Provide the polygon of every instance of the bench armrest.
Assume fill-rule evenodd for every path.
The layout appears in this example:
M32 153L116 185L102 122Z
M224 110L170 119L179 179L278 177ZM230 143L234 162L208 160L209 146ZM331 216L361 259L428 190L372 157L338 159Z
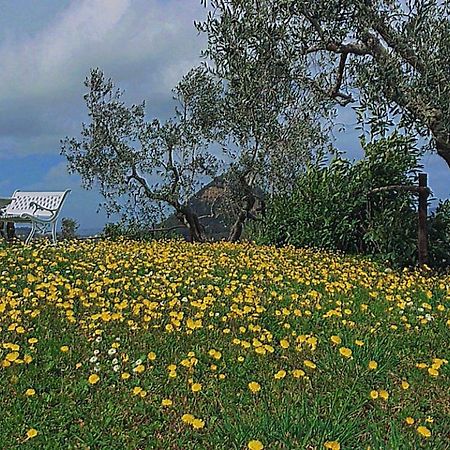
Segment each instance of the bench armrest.
M42 218L37 218L31 214L27 213L23 213L20 217L26 218L32 221L32 222L36 220L40 222L44 222L49 223L53 222L57 216L57 215L59 208L53 209L48 208L41 205L33 201L31 202L30 203L30 207L34 207L34 210L35 214L38 210L42 210L47 211L51 213L51 216L45 218L41 217Z
M35 209L36 212L38 209L48 211L52 213L53 213L57 212L58 208L56 209L52 209L44 207L33 201L31 203L30 201L30 206L33 206Z

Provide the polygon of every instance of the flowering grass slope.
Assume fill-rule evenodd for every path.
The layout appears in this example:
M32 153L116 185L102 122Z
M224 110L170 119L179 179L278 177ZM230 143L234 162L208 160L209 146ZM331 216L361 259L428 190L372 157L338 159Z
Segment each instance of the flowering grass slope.
M73 449L357 449L444 449L449 448L450 413L449 360L450 324L450 277L415 271L392 272L371 262L320 251L223 243L195 245L175 241L143 243L130 242L86 242L0 248L1 273L0 278L0 448Z

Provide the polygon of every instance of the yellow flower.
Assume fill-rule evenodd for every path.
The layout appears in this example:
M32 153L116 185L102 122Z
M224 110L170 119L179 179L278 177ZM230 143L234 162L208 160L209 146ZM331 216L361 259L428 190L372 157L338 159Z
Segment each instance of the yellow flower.
M282 370L279 370L274 376L275 379L283 379L286 375L286 371Z
M25 363L28 364L34 359L29 355L25 355L24 358L23 357Z
M248 449L253 450L261 450L265 447L264 446L259 440L252 440L248 442Z
M437 370L432 367L428 368L428 371L429 375L434 376L435 376L435 377L439 375L439 374L438 370Z
M401 385L403 390L407 390L410 386L410 385L406 380L402 380L402 381Z
M142 392L142 388L138 386L134 387L132 391L134 395L138 395Z
M147 356L148 360L153 361L156 359L156 354L153 352L149 352Z
M96 384L99 380L99 376L96 374L91 374L88 379L89 383L93 385L94 384Z
M361 340L355 340L355 344L359 346L363 346L364 344L365 343Z
M346 358L350 358L352 355L352 350L348 348L344 347L341 347L339 350L340 354L344 357Z
M168 399L163 399L161 403L162 406L172 406L173 403L172 400Z
M431 436L431 432L427 427L423 426L419 426L418 428L417 426L417 432L422 436L428 438Z
M385 390L381 390L379 391L379 395L383 400L387 400L389 396L389 393Z
M69 351L69 347L65 345L63 346L61 346L60 349L61 352L65 353Z
M261 387L259 383L253 381L248 384L249 389L253 392L251 393L256 393L260 391L261 389Z
M5 358L6 358L6 360L10 362L14 362L19 357L19 353L17 352L11 352L7 354Z
M433 358L433 362L432 367L436 369L437 371L443 364L447 364L448 362L447 360L439 358Z
M29 338L28 341L28 343L32 344L32 345L38 342L38 339L33 337L34 338Z
M337 345L341 344L342 341L340 337L335 335L332 335L330 339L332 343Z
M300 369L296 369L292 371L292 375L296 378L299 378L304 376L305 374L306 373L302 370Z
M182 417L182 421L189 424L193 424L192 423L195 419L195 417L191 414L184 414Z
M304 365L309 368L311 369L315 369L317 367L315 363L309 360L304 360Z
M203 386L199 383L193 383L191 387L192 391L193 392L197 392L201 391L202 387Z
M327 441L324 443L324 447L328 449L335 450L340 450L340 445L338 441Z
M121 378L124 380L126 380L130 378L130 374L127 372L125 372L121 374Z
M376 370L378 366L378 363L376 361L372 360L371 360L368 365L369 370Z
M137 366L132 370L137 373L141 373L144 372L145 368L145 366L141 364Z
M38 432L36 429L32 428L28 430L26 434L29 439L33 438L37 436Z
M35 390L32 388L30 388L26 390L25 395L29 397L32 396L36 395L35 394Z
M373 389L370 393L370 397L373 399L377 399L378 397L378 391L374 390Z
M281 347L285 349L287 349L289 346L289 341L285 339L282 339L280 342Z
M409 416L405 418L405 422L409 425L412 425L414 422L415 421L414 418L413 418Z
M204 427L204 421L198 418L194 418L191 423L194 429L200 429Z

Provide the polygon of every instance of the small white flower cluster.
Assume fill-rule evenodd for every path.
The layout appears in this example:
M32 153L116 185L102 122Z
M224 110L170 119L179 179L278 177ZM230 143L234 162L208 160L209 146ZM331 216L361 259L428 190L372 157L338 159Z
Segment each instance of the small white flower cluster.
M107 356L112 358L111 362L113 371L117 373L120 369L120 360L117 356L118 351L117 349L120 341L120 337L116 337L113 344L111 346L106 352ZM93 356L89 360L90 364L94 364L93 371L98 372L101 370L100 361L102 353L100 349L93 349ZM98 344L103 342L102 336L98 336L93 340Z
M114 372L118 372L120 369L120 363L119 359L115 356L117 353L117 348L115 344L112 344L111 348L109 348L107 352L108 356L113 357L111 361L112 367ZM120 337L116 337L115 340L117 344L117 346L120 341Z
M101 354L100 350L96 349L93 351L93 355L89 360L90 364L94 364L93 370L94 372L98 372L102 369L100 369L99 355Z

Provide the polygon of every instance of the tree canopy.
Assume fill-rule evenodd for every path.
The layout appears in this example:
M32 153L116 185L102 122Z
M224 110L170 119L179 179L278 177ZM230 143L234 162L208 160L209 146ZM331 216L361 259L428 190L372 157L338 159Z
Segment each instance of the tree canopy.
M189 208L188 201L205 177L213 177L217 172L218 158L207 149L211 138L209 121L214 120L214 106L220 94L220 88L203 69L197 68L189 72L174 89L175 98L178 103L175 116L163 123L156 119L146 121L144 103L128 107L121 99L123 92L116 88L112 80L106 78L101 70L95 68L85 82L88 92L85 97L91 123L82 125L81 140L67 137L62 143L62 153L67 157L70 171L79 173L86 188L98 185L106 201L104 205L109 213L119 213L129 221L150 224L163 217L166 207L174 208L182 223L189 229L192 240L201 240L201 228L198 218Z
M372 125L375 131L394 123L429 139L429 145L450 165L450 38L449 3L435 0L331 0L322 2L313 0L211 0L207 19L196 26L208 35L208 48L205 54L213 59L219 72L233 74L240 63L236 55L265 53L271 57L271 66L279 78L303 86L309 86L324 105L332 101L341 106L352 104L359 108L361 119Z

